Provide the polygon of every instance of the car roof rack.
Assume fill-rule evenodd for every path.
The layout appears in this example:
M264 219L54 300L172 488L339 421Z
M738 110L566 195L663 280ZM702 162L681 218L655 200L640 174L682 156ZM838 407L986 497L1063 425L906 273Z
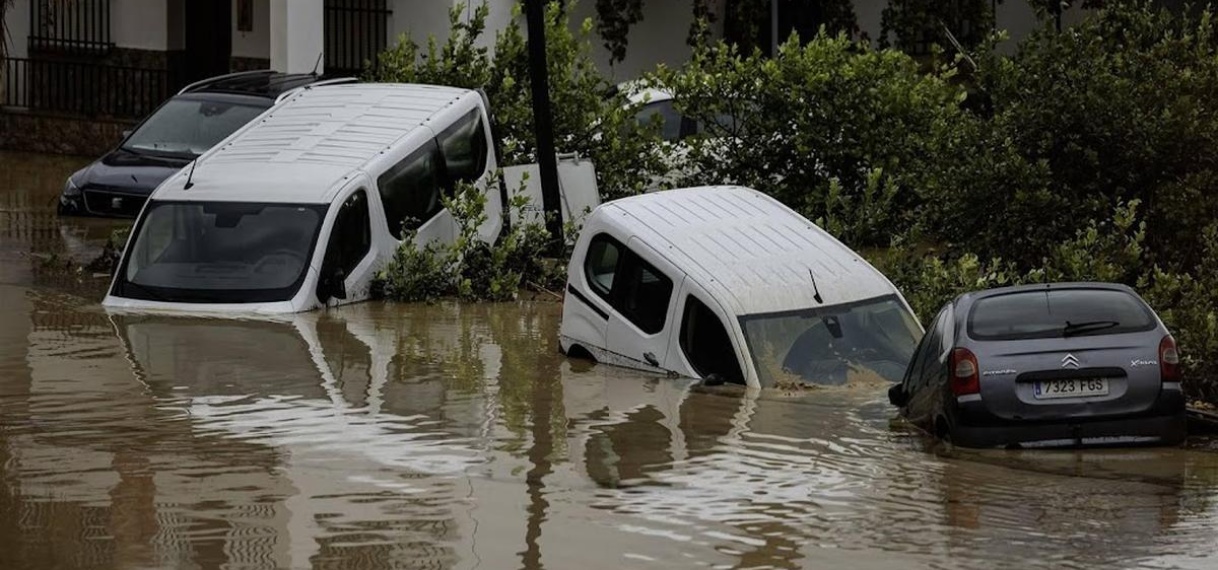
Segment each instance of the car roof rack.
M267 69L233 73L212 77L192 83L182 88L178 93L180 95L186 93L200 90L220 82L240 78L247 78L260 77L264 76L269 77L278 72Z
M358 83L359 79L355 77L341 77L318 81L286 91L278 96L275 101L275 105L296 93L300 91L322 86L348 84Z

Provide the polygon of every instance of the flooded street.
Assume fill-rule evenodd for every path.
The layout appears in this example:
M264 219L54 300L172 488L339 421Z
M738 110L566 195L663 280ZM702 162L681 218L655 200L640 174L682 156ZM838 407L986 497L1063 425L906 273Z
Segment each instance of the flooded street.
M1013 451L937 453L930 442L896 423L882 388L746 393L571 361L558 354L557 337L561 308L557 303L400 305L373 303L273 320L226 320L109 314L98 305L108 280L73 268L70 259L87 261L121 222L55 219L52 205L65 177L84 160L0 153L0 568L688 568L1172 568L1218 568L1218 444L1199 438L1183 448L1046 452Z

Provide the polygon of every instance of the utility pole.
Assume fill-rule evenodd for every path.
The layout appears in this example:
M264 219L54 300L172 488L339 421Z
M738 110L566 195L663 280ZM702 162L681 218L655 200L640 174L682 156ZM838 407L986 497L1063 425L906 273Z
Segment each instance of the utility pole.
M557 257L562 255L565 243L564 238L556 154L554 143L553 124L548 86L548 71L546 54L545 21L546 0L526 0L527 37L533 114L534 112L536 148L542 189L543 207L546 218L546 227L552 238L551 254Z

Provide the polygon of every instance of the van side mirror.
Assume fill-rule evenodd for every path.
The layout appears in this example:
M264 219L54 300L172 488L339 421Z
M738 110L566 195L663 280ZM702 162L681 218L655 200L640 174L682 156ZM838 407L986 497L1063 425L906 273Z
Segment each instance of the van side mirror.
M726 378L720 374L716 373L711 373L704 378L702 384L704 386L712 387L717 386L723 386L726 382Z
M903 384L895 384L889 388L888 393L889 402L895 407L902 408L908 403L909 397L904 388Z
M129 129L122 131L121 136L124 140L130 137L130 136L133 132L133 130Z

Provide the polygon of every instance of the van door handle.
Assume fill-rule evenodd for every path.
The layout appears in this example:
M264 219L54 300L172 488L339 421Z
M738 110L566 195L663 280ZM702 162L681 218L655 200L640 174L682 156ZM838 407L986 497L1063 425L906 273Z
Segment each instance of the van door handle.
M659 362L653 353L648 352L643 355L645 361L652 366L659 367Z

